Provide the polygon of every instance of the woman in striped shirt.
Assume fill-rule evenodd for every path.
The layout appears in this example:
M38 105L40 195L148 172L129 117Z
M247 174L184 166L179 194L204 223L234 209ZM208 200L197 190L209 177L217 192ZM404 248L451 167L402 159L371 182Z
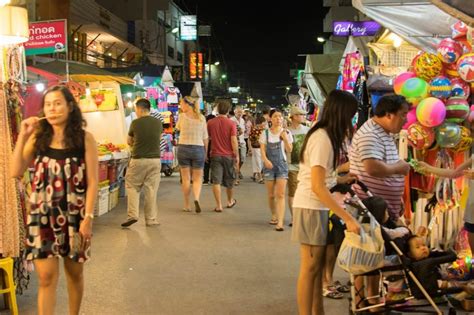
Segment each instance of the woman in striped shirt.
M180 133L178 144L177 154L178 162L180 167L182 184L182 189L184 197L184 206L183 211L190 212L190 199L191 185L195 201L194 202L196 213L200 213L201 209L199 201L202 187L202 182L203 172L208 143L208 137L206 121L204 116L200 113L198 101L194 98L187 96L181 99L180 106L181 110L176 127Z

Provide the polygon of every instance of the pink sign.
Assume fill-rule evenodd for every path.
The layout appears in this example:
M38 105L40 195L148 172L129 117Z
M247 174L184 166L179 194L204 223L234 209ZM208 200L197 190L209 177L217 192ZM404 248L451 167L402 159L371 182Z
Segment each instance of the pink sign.
M29 40L24 44L26 55L51 54L51 53L66 52L67 48L67 31L66 20L55 20L49 21L33 22L29 24L30 36Z

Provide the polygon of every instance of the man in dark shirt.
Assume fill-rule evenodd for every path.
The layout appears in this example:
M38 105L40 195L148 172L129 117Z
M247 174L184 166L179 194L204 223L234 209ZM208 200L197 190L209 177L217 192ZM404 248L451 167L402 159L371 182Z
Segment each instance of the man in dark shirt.
M223 212L221 196L221 185L227 188L227 208L231 208L237 203L233 196L233 185L235 178L235 169L239 164L237 133L237 127L235 123L227 117L230 109L230 103L226 100L222 99L217 101L218 116L207 123L209 137L212 142L212 147L210 152L211 166L211 180L213 187L213 191L216 202L215 212Z
M146 226L154 226L159 225L157 218L157 210L156 199L160 181L161 174L160 149L160 141L163 128L161 121L151 116L150 115L150 102L146 99L142 98L135 101L135 110L138 118L132 121L129 131L127 141L131 148L132 158L127 169L125 181L128 198L127 203L127 211L128 219L120 226L128 227L138 221L139 215L139 209L140 193L142 189L144 193L144 207Z

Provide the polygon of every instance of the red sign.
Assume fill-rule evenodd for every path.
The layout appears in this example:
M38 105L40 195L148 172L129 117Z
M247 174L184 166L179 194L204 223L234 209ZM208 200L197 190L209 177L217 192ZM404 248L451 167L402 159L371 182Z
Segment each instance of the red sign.
M190 79L203 79L204 68L203 61L203 54L201 53L190 53Z
M67 48L67 31L66 20L55 20L53 21L45 21L29 23L30 35L29 41L24 44L26 55L51 54L51 53L66 52Z

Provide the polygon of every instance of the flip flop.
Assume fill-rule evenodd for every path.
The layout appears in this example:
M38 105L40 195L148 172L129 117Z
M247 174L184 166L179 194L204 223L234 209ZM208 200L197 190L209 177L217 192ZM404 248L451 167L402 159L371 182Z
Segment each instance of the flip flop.
M201 208L199 202L200 201L195 200L194 203L195 207L195 211L196 213L200 213L201 212Z
M236 205L237 201L236 199L233 199L230 205L227 206L227 208L232 208Z
M277 225L278 224L278 220L270 220L269 223L271 225Z
M215 208L214 211L220 213L224 210Z
M191 212L191 210L189 209L183 208L182 211L185 212Z

